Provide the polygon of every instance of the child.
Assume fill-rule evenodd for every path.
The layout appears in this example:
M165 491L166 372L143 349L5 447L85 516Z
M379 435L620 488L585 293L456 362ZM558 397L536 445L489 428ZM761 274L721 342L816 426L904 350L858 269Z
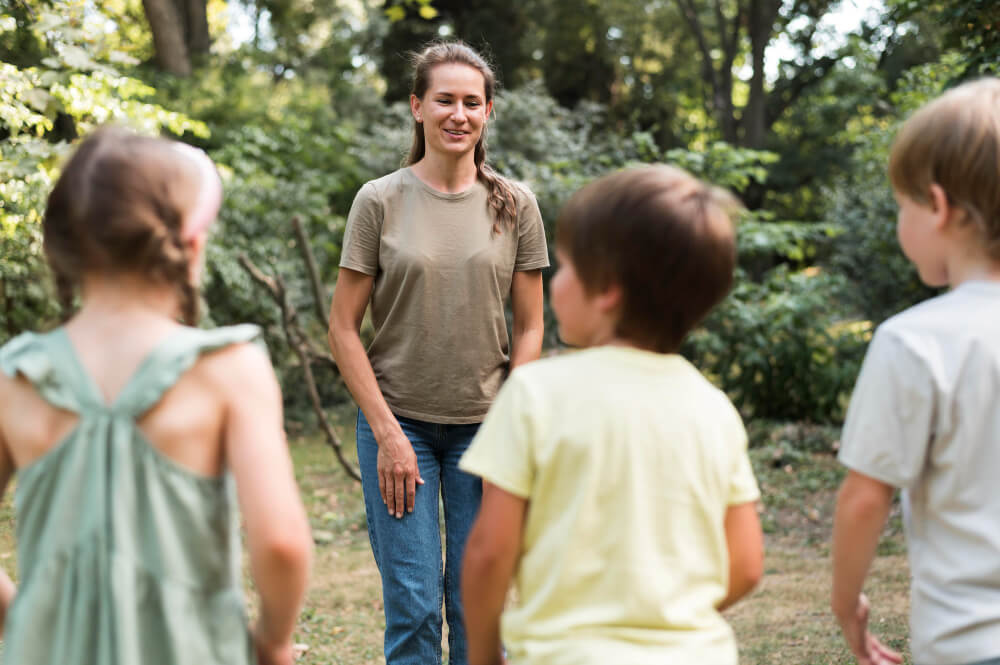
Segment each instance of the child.
M751 590L762 574L762 535L755 507L758 491L746 451L747 439L739 416L729 401L676 352L687 333L730 289L736 259L730 197L675 168L656 166L616 173L590 184L572 197L559 216L557 242L558 271L551 281L551 299L563 340L587 350L530 364L512 373L460 467L485 478L482 508L467 545L462 579L471 665L501 663L500 616L512 576L519 602L503 614L503 640L510 662L520 665L687 663L736 664L737 650L733 632L719 613Z
M891 504L894 487L903 488L902 500L911 571L911 646L913 663L943 665L1000 662L1000 494L995 489L1000 470L1000 143L1000 80L994 78L961 85L921 109L904 124L891 150L889 174L899 206L898 235L903 251L928 286L950 286L952 290L890 318L878 328L869 349L848 410L839 458L850 469L839 493L833 533L833 610L859 663L900 663L901 657L867 632L868 604L861 590Z
M18 471L16 494L19 589L2 574L0 605L5 617L3 662L34 665L181 664L243 664L264 663L292 663L291 637L306 582L312 542L296 488L282 427L279 389L265 353L251 343L260 333L253 325L204 331L189 326L197 320L197 286L207 233L221 201L221 183L209 159L194 147L105 128L84 141L67 164L48 201L43 226L45 252L65 296L78 287L82 308L64 326L45 334L25 333L0 348L0 492ZM237 500L246 524L251 569L260 597L260 619L250 635L243 604Z

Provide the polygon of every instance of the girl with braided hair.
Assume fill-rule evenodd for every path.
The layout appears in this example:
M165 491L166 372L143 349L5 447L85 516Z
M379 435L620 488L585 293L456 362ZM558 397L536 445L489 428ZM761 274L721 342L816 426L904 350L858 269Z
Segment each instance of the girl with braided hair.
M19 586L0 571L0 611L4 616L4 662L39 665L198 664L208 665L291 664L292 632L305 588L311 551L308 523L296 489L282 425L280 392L266 353L255 345L260 330L252 325L197 330L197 289L207 234L221 203L221 182L206 154L177 142L140 136L122 129L105 128L85 140L70 159L49 198L43 222L44 250L66 302L78 295L82 306L65 324L47 333L24 333L0 348L0 492L15 473ZM259 621L251 630L243 606L238 507L245 520L251 571L260 595Z

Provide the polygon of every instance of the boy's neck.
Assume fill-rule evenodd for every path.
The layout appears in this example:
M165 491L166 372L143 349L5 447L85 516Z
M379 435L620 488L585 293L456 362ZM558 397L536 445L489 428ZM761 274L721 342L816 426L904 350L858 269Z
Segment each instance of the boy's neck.
M985 255L980 248L971 248L967 245L957 247L948 258L947 265L948 283L951 288L956 288L964 283L975 281L1000 282L1000 262Z

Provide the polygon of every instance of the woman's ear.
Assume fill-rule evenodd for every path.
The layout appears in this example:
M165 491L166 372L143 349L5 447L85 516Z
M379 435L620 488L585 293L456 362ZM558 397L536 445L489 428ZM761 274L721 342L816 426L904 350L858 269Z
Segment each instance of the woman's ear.
M417 123L422 123L422 115L421 108L422 104L420 99L416 95L410 94L410 103L411 113Z

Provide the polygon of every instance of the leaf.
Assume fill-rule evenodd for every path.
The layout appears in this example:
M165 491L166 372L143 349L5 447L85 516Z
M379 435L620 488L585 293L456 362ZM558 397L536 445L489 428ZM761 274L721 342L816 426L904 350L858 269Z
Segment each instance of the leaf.
M405 17L405 9L400 6L393 6L383 10L388 19L393 22L397 22L403 20Z
M74 45L66 45L62 50L61 56L63 61L71 68L81 70L90 70L97 67L97 63L92 60L89 55L84 49Z
M42 89L38 88L34 88L27 91L23 94L23 99L34 109L41 113L45 113L50 104L54 98L49 93Z
M428 5L424 5L419 8L419 15L426 20L430 20L434 18L438 15L438 11L433 7Z

